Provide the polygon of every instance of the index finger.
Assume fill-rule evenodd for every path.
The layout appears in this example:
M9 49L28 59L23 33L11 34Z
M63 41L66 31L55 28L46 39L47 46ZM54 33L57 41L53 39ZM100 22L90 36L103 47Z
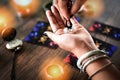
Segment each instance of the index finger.
M56 33L57 29L59 29L59 26L57 22L53 13L49 10L47 10L46 13L48 19L50 23L51 27L54 33L55 31Z

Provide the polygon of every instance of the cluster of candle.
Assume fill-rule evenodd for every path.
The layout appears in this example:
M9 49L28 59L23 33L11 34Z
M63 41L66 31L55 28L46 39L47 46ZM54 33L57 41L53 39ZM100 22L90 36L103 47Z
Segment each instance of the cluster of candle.
M18 17L20 17L25 18L30 16L34 14L34 12L35 14L38 9L39 3L41 3L37 1L39 0L10 0L9 2L11 6L11 7L6 6L8 7L0 6L0 36L2 31L2 30L7 27L12 27L10 28L15 27L17 21L16 20L16 16L15 16L17 13Z

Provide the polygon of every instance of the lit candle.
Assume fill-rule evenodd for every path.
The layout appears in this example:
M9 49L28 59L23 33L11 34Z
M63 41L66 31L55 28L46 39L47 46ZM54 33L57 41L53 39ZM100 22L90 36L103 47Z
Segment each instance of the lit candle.
M14 0L15 3L21 6L26 6L32 3L32 0Z
M8 9L4 7L0 7L0 35L2 30L2 29L6 27L14 27L16 22L15 19L15 18L12 12Z
M48 76L52 78L57 78L61 76L62 76L63 72L63 70L61 66L57 64L55 64L48 66L48 67L46 71Z
M18 15L20 17L25 18L29 17L34 14L37 10L40 3L40 1L38 0L10 0L10 4Z
M50 57L43 62L45 63L41 64L45 66L40 66L39 70L39 74L38 79L40 78L41 80L41 78L45 80L70 80L69 77L70 79L71 71L72 71L70 66L69 65L65 65L67 64L62 61L64 60L58 57L54 57L54 60L53 57L52 56Z

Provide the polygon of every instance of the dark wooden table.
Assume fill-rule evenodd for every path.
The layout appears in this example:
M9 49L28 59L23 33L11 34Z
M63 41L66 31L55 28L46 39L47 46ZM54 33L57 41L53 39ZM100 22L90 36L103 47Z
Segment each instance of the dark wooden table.
M15 70L16 76L16 80L86 80L86 76L85 74L81 74L78 70L69 65L65 63L64 63L63 59L67 56L68 53L65 51L59 48L55 49L51 49L46 47L35 45L28 43L24 42L24 45L22 51L20 51L17 55ZM119 6L120 0L106 0L104 1L105 5L105 10L102 16L96 19L98 21L111 25L115 26L120 28L120 21L119 23L120 15L120 10ZM43 10L42 6L41 6L38 13L34 16L28 19L24 19L18 20L18 24L16 28L18 33L16 37L22 40L28 35L28 34L36 23L37 21L42 20L46 21L47 20L45 16L44 10ZM6 42L4 42L1 38L0 40L0 80L10 80L10 75L12 64L13 54L5 48ZM47 78L45 71L47 66L51 65L54 64L59 64L64 70L64 74L61 78L57 79L53 79ZM119 60L120 56L120 42L109 38L107 38L106 42L110 43L116 46L117 46L117 50L113 55L111 58L112 62L120 69L120 64ZM81 24L82 24L88 28L91 24L93 21L93 20L85 18L82 18L82 20ZM90 34L104 41L105 40L105 36L97 34ZM41 5L50 0L41 0ZM7 0L4 1L6 1L5 5L7 5ZM3 0L0 0L1 1ZM64 54L65 53L67 54Z

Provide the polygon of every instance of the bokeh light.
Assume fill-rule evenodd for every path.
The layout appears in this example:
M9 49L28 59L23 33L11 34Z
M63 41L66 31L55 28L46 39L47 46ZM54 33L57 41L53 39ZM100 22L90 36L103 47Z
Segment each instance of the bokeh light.
M25 18L29 17L38 11L39 6L40 4L40 0L10 0L10 4L14 9L18 15L20 17Z
M53 78L57 78L61 76L62 76L63 72L63 70L61 66L57 64L55 64L48 66L48 67L46 71L47 75Z
M71 75L71 71L72 71L70 67L71 66L66 65L63 60L64 59L61 59L57 57L53 59L53 58L46 59L42 65L39 70L40 71L39 74L38 80L39 79L42 80L40 79L45 80L69 80L69 79Z
M32 3L32 0L14 0L14 1L17 5L24 6L28 5Z
M1 32L4 28L9 27L14 27L16 23L16 22L15 18L13 14L9 9L4 7L0 7L0 35L1 33Z
M98 17L103 13L104 9L104 2L101 0L88 0L84 5L82 8L84 12L84 15L89 18L97 18Z

